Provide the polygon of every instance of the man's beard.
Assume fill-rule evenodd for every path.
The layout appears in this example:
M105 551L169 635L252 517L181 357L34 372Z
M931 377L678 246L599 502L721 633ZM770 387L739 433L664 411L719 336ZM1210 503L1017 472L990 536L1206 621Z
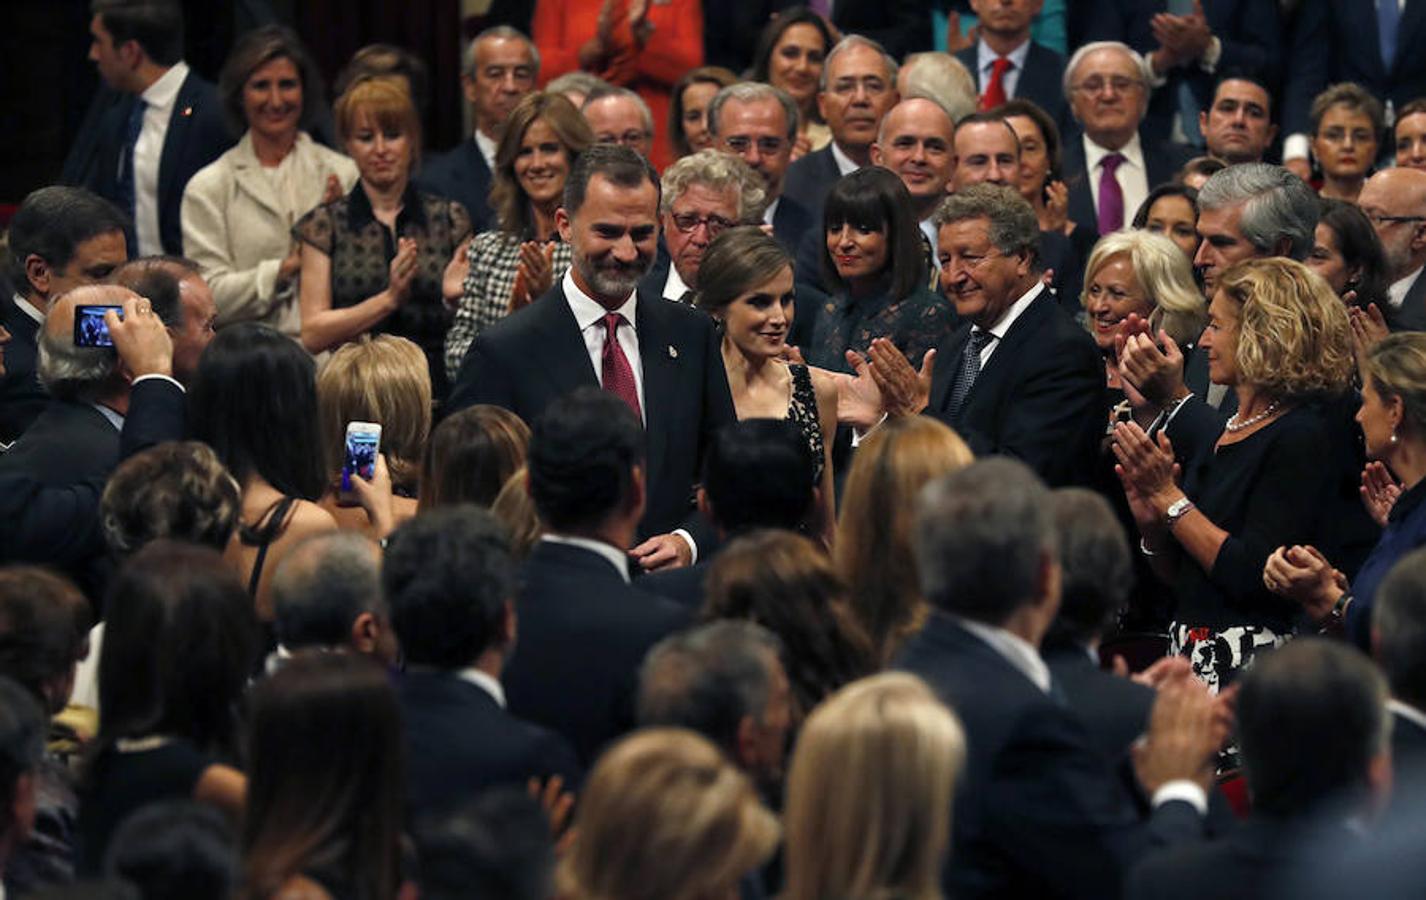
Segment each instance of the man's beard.
M596 263L584 255L576 254L574 261L575 266L593 290L599 294L609 297L619 297L626 296L635 290L639 282L649 271L653 256L640 253L637 259L630 263L618 263L607 257L603 263Z

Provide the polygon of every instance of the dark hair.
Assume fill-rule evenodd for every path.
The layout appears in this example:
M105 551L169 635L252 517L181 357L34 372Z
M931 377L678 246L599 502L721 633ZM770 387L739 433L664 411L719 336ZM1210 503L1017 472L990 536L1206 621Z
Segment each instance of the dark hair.
M527 460L531 495L542 520L555 531L577 530L597 526L627 502L632 488L632 470L645 463L645 436L641 425L629 407L613 394L594 387L582 387L550 404L534 425Z
M695 84L713 84L721 88L735 83L739 80L734 73L722 66L703 66L687 71L675 84L672 92L668 117L668 126L671 144L676 158L688 155L693 152L688 143L683 125L684 107L684 93L687 88Z
M184 35L184 19L181 5L173 0L91 0L90 9L92 15L100 17L105 30L109 32L116 47L130 40L136 41L154 64L167 68L180 61L183 55Z
M647 159L631 149L618 144L593 144L574 160L564 188L563 205L567 215L573 219L583 204L589 183L595 175L602 176L619 188L636 189L650 182L655 189L655 210L661 197L661 182L658 172Z
M1395 564L1377 590L1371 624L1376 639L1375 652L1376 659L1388 678L1393 696L1418 709L1426 709L1426 549L1418 549L1406 555Z
M798 427L787 420L749 419L725 426L714 436L706 451L703 475L703 483L716 523L730 534L754 528L780 528L796 531L804 525L813 497L815 463Z
M123 880L141 889L144 900L182 900L199 897L229 897L237 881L238 862L233 830L221 813L213 807L188 799L157 802L140 808L121 823L110 840L104 862L105 875Z
M1356 292L1355 305L1365 308L1369 304L1375 303L1380 307L1387 302L1387 293L1391 281L1389 268L1380 238L1368 218L1356 204L1329 198L1322 198L1319 224L1326 224L1334 233L1347 268L1361 267L1361 275L1354 281L1349 281L1347 288Z
M911 295L927 281L927 262L922 243L922 233L916 220L909 192L899 176L879 166L869 166L848 174L835 182L829 191L824 205L820 254L827 283L843 289L848 288L835 268L825 240L826 233L850 223L857 227L884 232L888 251L884 272L889 279L891 303Z
M189 427L193 437L208 443L242 486L255 474L283 494L315 501L325 491L327 480L323 459L315 383L315 364L311 356L290 338L267 325L243 322L220 330L203 353L188 391Z
M740 722L749 717L761 722L765 715L772 689L773 671L768 662L780 660L783 645L770 631L751 621L721 619L667 637L650 649L640 669L638 700L638 722L640 727L661 726L683 727L698 732L736 759Z
M128 263L116 270L109 280L113 283L128 289L150 301L153 313L169 328L182 328L184 313L181 301L181 290L179 279L171 272L159 267L138 267Z
M351 531L329 531L310 536L292 547L282 558L272 576L271 591L277 637L284 648L292 651L308 647L334 648L347 646L351 640L353 620L364 613L386 614L386 604L382 593L380 568L381 558L378 546L362 534Z
M91 621L90 608L82 593L68 580L47 570L29 566L0 567L0 673L25 688L51 712L58 712L68 698L47 696L46 683L69 674L78 661L84 647Z
M428 105L428 90L429 78L428 69L424 61L406 48L386 43L375 43L359 48L335 79L333 92L337 97L346 94L351 87L362 80L392 76L404 78L409 86L412 102L418 111L424 111Z
M1190 158L1173 177L1176 182L1184 182L1190 175L1200 175L1207 178L1228 167L1228 163L1216 157L1205 155Z
M422 900L464 900L471 897L488 897L506 900L544 900L553 895L554 850L544 809L521 787L491 787L447 816L417 823L415 837L420 864L420 887Z
M20 777L33 771L43 759L45 738L48 720L35 698L24 688L7 677L0 676L0 834L11 834L15 823L16 793Z
M1062 488L1052 492L1050 499L1058 539L1062 574L1061 601L1055 627L1070 640L1081 643L1099 639L1114 625L1126 603L1134 578L1129 547L1122 526L1106 500L1095 492L1081 488Z
M68 267L79 244L105 234L125 231L129 224L127 216L109 201L82 187L56 185L38 189L27 195L9 224L8 241L10 273L15 289L25 294L31 287L25 268L26 258L31 255L40 256L52 269L63 270Z
M502 634L503 619L515 590L515 570L504 528L489 511L465 504L438 509L407 521L388 540L381 576L391 612L391 621L408 662L453 671L470 666L488 649L509 636Z
M1182 197L1188 201L1194 212L1196 222L1198 211L1197 199L1198 193L1195 188L1176 182L1166 182L1156 186L1151 190L1134 215L1131 227L1135 229L1144 229L1153 206L1161 199L1168 197Z
M238 896L247 900L270 897L287 879L302 872L328 885L333 895L360 898L395 897L399 883L403 753L397 699L383 667L361 655L310 651L296 655L254 690L250 728L247 806L242 832L244 884Z
M1036 125L1041 134L1046 150L1046 154L1049 164L1046 183L1060 179L1063 163L1062 139L1058 128L1054 120L1042 107L1030 100L1022 98L1014 98L1002 104L991 111L991 115L1002 120L1007 120L1011 117L1023 117L1031 119Z
M1307 636L1259 657L1242 678L1237 700L1237 722L1245 772L1256 812L1273 818L1303 817L1330 804L1349 803L1365 790L1370 759L1386 749L1389 719L1385 706L1387 691L1384 679L1366 657L1348 644Z
M823 17L803 4L783 10L766 24L759 35L753 55L753 61L748 80L769 83L770 63L772 53L784 33L792 27L799 24L811 25L820 33L824 41L824 55L829 53L836 43Z
M1239 81L1251 84L1263 91L1267 101L1267 118L1271 123L1273 114L1274 93L1258 70L1239 67L1219 68L1213 82L1213 89L1209 96L1209 102L1210 106L1215 103L1219 92L1225 82L1234 81Z
M1399 123L1405 118L1411 115L1426 113L1426 97L1419 97L1413 99L1400 107L1396 112L1394 123Z
M112 473L105 487L100 504L101 521L110 550L125 556L159 537L181 539L223 551L238 523L241 510L241 489L208 445L195 441L160 443L128 458Z
M248 126L244 109L243 94L246 83L256 70L277 59L289 59L297 70L302 90L302 109L298 127L305 129L311 127L322 101L324 90L320 72L293 29L277 24L269 24L257 28L240 37L223 64L218 81L218 89L226 121L235 134L241 134Z
M161 538L143 548L124 564L110 584L106 599L106 631L99 663L100 720L96 752L120 739L164 735L187 738L203 752L232 758L236 750L237 707L257 650L255 615L250 597L232 570L215 550Z
M444 505L459 503L471 503L484 507L491 507L507 479L524 464L530 437L530 429L519 417L504 408L488 405L476 405L459 411L444 419L433 431L426 447L420 479L420 507L423 512Z

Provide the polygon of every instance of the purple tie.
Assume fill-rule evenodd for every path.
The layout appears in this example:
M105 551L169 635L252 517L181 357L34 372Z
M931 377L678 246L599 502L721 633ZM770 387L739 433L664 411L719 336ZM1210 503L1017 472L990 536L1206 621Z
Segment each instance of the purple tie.
M1122 191L1115 175L1117 168L1126 160L1122 154L1115 152L1107 155L1101 159L1101 174L1099 184L1098 227L1100 236L1119 230L1124 225L1124 199Z

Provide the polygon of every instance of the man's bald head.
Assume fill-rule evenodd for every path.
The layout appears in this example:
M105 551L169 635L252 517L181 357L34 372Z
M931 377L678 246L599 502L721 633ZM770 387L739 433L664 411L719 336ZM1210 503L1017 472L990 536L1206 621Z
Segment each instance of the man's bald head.
M77 287L56 298L47 314L38 343L37 374L42 384L55 399L92 401L116 391L123 391L124 380L118 371L118 359L110 348L76 347L73 340L76 307L83 305L122 306L126 301L139 297L132 291L117 285L97 284Z
M944 195L954 169L953 147L955 126L949 114L939 103L925 98L911 98L898 103L882 120L877 142L872 149L872 162L900 176L918 207L918 218L926 218Z
M1426 171L1397 167L1378 172L1366 181L1358 198L1358 205L1371 221L1382 243L1387 259L1391 281L1399 280L1426 263Z

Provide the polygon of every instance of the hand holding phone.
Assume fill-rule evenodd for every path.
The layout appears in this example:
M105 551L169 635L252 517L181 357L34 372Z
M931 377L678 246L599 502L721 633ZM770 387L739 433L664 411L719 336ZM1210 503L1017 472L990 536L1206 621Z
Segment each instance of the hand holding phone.
M353 489L352 477L355 473L368 482L373 479L380 445L381 425L377 423L353 421L347 427L344 445L345 449L338 500L340 504L348 506L357 505L359 500Z
M116 305L77 305L75 309L75 315L73 329L73 342L76 347L113 347L114 343L104 316L106 312L112 310L122 321L123 315L123 307Z

